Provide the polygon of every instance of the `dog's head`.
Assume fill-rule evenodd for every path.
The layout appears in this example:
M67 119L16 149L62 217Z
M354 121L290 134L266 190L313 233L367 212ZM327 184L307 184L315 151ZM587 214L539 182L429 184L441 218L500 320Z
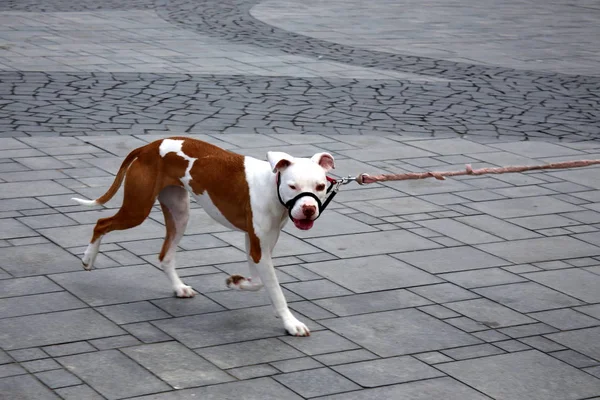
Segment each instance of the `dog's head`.
M283 152L268 152L267 157L274 173L278 174L278 188L280 200L289 209L289 215L297 228L304 230L312 228L314 221L319 217L321 204L327 199L327 189L329 185L326 176L326 172L334 168L334 160L332 155L328 153L318 153L310 158L295 158Z

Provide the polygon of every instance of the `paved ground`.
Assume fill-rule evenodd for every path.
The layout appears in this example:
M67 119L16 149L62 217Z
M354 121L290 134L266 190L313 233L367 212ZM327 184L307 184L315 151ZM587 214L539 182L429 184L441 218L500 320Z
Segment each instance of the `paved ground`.
M600 158L600 85L597 40L600 10L594 2L505 2L490 15L491 4L462 0L451 3L371 1L367 10L349 2L213 1L6 0L0 3L0 349L0 399L277 399L322 398L333 399L580 400L600 399L600 168L345 187L321 219L309 233L287 227L276 252L277 270L292 310L314 330L311 338L289 338L273 316L265 294L226 291L224 277L245 270L242 236L216 224L197 206L179 252L180 273L200 294L192 300L174 299L155 259L165 231L158 208L138 229L107 236L94 272L82 272L79 260L97 218L112 214L121 201L120 193L102 209L83 209L69 201L74 195L92 198L106 191L125 153L149 141L174 134L188 134L261 159L267 150L280 149L301 157L325 150L337 157L337 175L458 168L468 162L476 167Z

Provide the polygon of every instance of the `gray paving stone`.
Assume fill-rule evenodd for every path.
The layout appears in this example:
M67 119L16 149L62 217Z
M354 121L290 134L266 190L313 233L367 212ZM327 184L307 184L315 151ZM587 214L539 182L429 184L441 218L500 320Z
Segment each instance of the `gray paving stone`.
M97 350L87 342L83 341L81 342L76 342L43 347L43 350L49 355L53 357L57 357L76 354L94 351Z
M337 260L306 264L303 267L357 293L361 293L379 290L394 289L440 282L441 280L429 274L386 255L379 256L361 257L346 260Z
M116 336L98 339L90 340L89 343L99 350L107 350L117 348L132 346L140 344L140 342L134 337L130 335L124 335L120 336Z
M570 258L594 256L600 255L600 248L572 238L563 236L559 237L554 237L535 239L531 239L498 243L483 244L476 247L484 251L518 264L523 263L531 263Z
M576 352L572 350L564 350L551 353L552 356L577 368L584 368L598 365L599 363L598 361Z
M411 291L428 299L434 302L439 303L453 302L455 301L471 299L479 297L475 294L450 283L442 283L440 284L423 286L410 289Z
M259 340L204 348L196 350L197 353L214 364L223 369L234 368L261 363L271 363L275 365L274 361L296 358L303 355L301 352L275 338Z
M311 332L311 341L301 340L297 340L297 338L287 337L282 337L281 340L297 349L307 355L315 355L356 349L360 347L358 345L331 331L320 331L316 332Z
M47 244L31 245L8 248L3 250L3 257L0 263L0 267L14 276L19 277L77 270L81 269L81 263L77 258L54 244Z
M516 340L507 340L505 341L495 342L494 345L506 351L507 352L511 352L522 351L532 349L529 346Z
M432 316L440 319L444 319L458 317L461 315L445 307L440 305L435 304L427 306L418 307L419 310L424 312Z
M49 370L60 369L60 366L54 359L48 358L42 359L29 361L25 362L21 362L21 365L28 371L32 373L40 372Z
M518 340L530 346L543 352L548 352L562 350L566 348L561 345L542 336L534 336L530 337L525 337Z
M100 269L89 271L82 271L52 275L51 279L90 305L95 306L100 306L151 299L159 297L173 296L168 280L162 272L152 266L141 265L116 268Z
M83 340L115 335L124 333L121 329L91 309L63 311L47 314L42 314L4 319L4 333L0 339L0 345L5 349L10 350L28 347L49 345L73 341Z
M579 224L575 221L562 216L554 214L550 214L548 215L544 215L528 217L523 217L510 219L509 222L523 227L529 229L533 229L535 230L551 228L568 226L575 225Z
M48 355L38 348L32 348L28 349L16 350L10 352L10 357L5 351L0 351L0 364L8 363L14 361L20 362L40 359L49 357Z
M154 326L147 322L142 322L138 323L135 323L124 325L123 326L124 329L144 343L153 343L166 341L173 340L173 338Z
M591 316L597 319L600 319L600 304L594 304L596 305L591 305L574 308L578 311Z
M496 267L506 265L509 263L499 258L491 255L471 247L458 247L454 248L439 249L416 252L410 252L392 255L395 257L419 268L432 273L452 272L457 271Z
M537 272L523 275L527 278L572 296L589 303L600 302L600 291L597 290L600 284L600 276L596 275L584 270L578 269L571 269L567 270L561 270Z
M583 328L600 325L600 321L599 321L584 314L569 308L557 310L546 311L528 314L529 316L554 327L561 330L567 330Z
M364 206L359 208L357 203L352 202L344 203L349 206L377 217L386 217L402 215L412 215L438 211L443 211L444 208L414 197L397 197L390 199L380 199L364 202ZM373 207L374 212L369 211L369 207Z
M152 303L171 315L176 317L190 315L201 314L209 312L221 311L225 310L225 308L202 295L196 295L193 299L189 299L190 301L186 301L188 299L170 298L155 300ZM233 308L231 303L222 303L228 307ZM160 318L151 318L155 320ZM249 306L252 304L248 304L245 306Z
M232 375L236 378L240 380L252 379L260 377L268 376L273 375L279 373L279 371L273 367L269 365L265 364L260 364L251 366L236 368L228 370L227 372Z
M343 287L325 279L314 280L301 282L294 282L283 284L285 288L302 297L305 299L312 300L322 298L346 295L352 294L352 292ZM293 301L295 299L285 296L289 301ZM267 300L264 304L270 304Z
M345 316L397 309L402 308L406 308L429 304L431 303L422 297L403 289L384 291L324 299L315 301L316 304L330 311L339 316Z
M35 374L35 376L47 386L52 389L81 384L81 380L76 377L68 372L62 369L47 371Z
M188 347L196 348L232 343L242 340L262 339L279 336L285 333L279 320L275 319L271 306L238 310L219 312L193 316L173 318L174 319L152 322L155 326L173 337ZM305 323L311 328L310 321L303 319Z
M413 357L430 365L437 364L442 362L446 362L453 361L452 359L439 352L426 352L428 353L424 353L413 355Z
M445 322L463 331L467 332L472 333L485 330L488 328L483 322L477 321L470 318L464 317L459 317L457 318L451 318L445 319Z
M475 292L518 311L525 313L581 305L583 303L565 294L553 290L533 282L527 282L523 283L518 283L474 289Z
M165 318L169 318L169 315L151 303L146 301L138 302L101 307L97 307L96 310L117 324L125 324Z
M450 218L430 220L420 222L419 224L427 228L438 232L446 236L462 242L466 244L477 244L495 242L501 241L501 239L497 237L454 220Z
M537 197L510 199L496 200L473 203L468 206L487 214L501 219L532 216L546 214L561 213L573 211L581 211L581 208L565 202L550 197L542 196Z
M182 400L192 398L207 400L234 400L239 399L240 393L243 393L244 399L251 400L279 400L283 398L293 400L299 400L303 398L269 377L261 378L238 382L234 382L191 389L186 389L178 391L139 397L139 400Z
M22 375L27 373L27 371L22 368L22 367L15 363L8 363L10 364L6 364L0 365L0 378L1 378L18 375Z
M61 185L51 181L38 181L34 184L31 182L22 182L0 183L0 198L4 199L8 199L24 197L33 197L72 193L72 191Z
M376 231L377 229L356 220L333 211L327 211L319 220L310 231L301 231L290 225L286 226L284 231L298 238L310 238L330 236L336 235L351 234Z
M321 363L309 357L302 357L288 360L284 360L270 363L272 366L285 373L290 372L313 369L321 367L322 365Z
M479 340L417 310L409 309L376 313L357 316L353 316L321 321L322 324L378 355L382 357L394 356L441 349L479 343Z
M0 318L15 317L33 314L37 314L81 308L85 308L86 304L82 302L68 292L58 292L54 293L50 293L27 296L15 297L0 299Z
M554 333L554 334L545 335L545 337L597 360L600 360L600 342L596 339L600 333L600 327L593 327L578 330Z
M301 302L295 302L290 304L290 308L295 311L313 320L316 320L326 318L331 318L337 316L321 307L310 301L303 301Z
M525 398L534 400L551 399L579 399L595 395L598 389L598 380L540 352L533 350L449 363L438 365L439 369L495 399L520 399ZM544 368L538 368L541 364Z
M477 270L442 274L438 276L453 283L468 289L486 286L499 285L508 283L523 282L525 279L517 275L511 273L499 268L489 268L482 270Z
M500 349L490 344L482 344L478 345L470 346L446 350L443 350L440 352L456 360L462 360L474 358L485 357L497 354L501 354L505 352Z
M440 181L433 179L428 179L421 181L410 181L406 182L398 181L397 182L391 181L385 182L385 186L398 190L409 195L416 196L444 193L454 193L473 189L471 188L473 187L453 179L448 179L444 181Z
M103 400L104 398L88 386L86 385L79 385L75 386L67 387L54 390L65 400Z
M293 372L281 375L275 376L274 379L296 392L305 397L313 397L320 396L359 389L361 387L333 371L326 368L312 370Z
M332 353L314 356L315 359L325 365L329 366L342 364L346 364L375 359L378 357L363 349L358 349L356 350L352 350L335 353Z
M445 304L445 306L474 320L482 323L492 328L504 327L535 322L535 320L501 305L495 303L487 299L473 299Z
M37 234L25 225L18 221L14 219L9 218L0 219L0 239L10 239L24 237L34 236Z
M433 378L443 376L444 374L422 362L410 356L403 356L377 360L366 361L334 367L332 367L335 371L341 374L364 387L373 387L393 384L416 380Z
M41 383L30 375L21 375L19 376L15 376L3 378L0 378L0 391L7 399L42 400L59 400L59 398Z
M76 375L108 399L116 399L147 394L155 392L168 390L169 387L140 366L116 350L108 350L99 352L62 357L58 360L67 370Z
M149 344L121 349L124 353L143 366L176 389L227 382L234 380L231 376L219 369L179 343L173 342L164 342L166 343Z
M323 399L330 400L359 400L382 399L435 399L442 398L450 400L483 400L489 398L457 381L450 378L444 378L438 378L387 386L348 393L323 397Z
M396 230L393 231L388 231L347 235L341 235L329 238L325 241L318 239L309 239L308 242L320 247L324 250L341 258L347 258L380 254L405 251L411 251L436 248L440 245L406 231Z
M521 338L531 336L546 334L558 331L554 328L542 323L534 323L532 324L528 324L499 329L500 332L512 338Z
M35 277L31 277L11 279L0 280L0 298L28 295L40 293L63 291L62 288L44 276L37 276Z

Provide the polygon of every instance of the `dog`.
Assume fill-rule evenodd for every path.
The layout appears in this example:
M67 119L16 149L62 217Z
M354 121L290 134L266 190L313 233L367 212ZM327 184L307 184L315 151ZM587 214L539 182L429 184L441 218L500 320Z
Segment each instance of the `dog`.
M129 229L139 225L148 217L157 198L165 218L166 235L159 257L163 269L170 281L177 297L185 298L195 296L194 290L180 279L176 271L175 256L177 246L184 234L189 218L190 194L212 218L227 227L244 232L250 276L232 275L226 279L226 285L232 289L256 291L265 286L277 316L281 318L286 331L293 336L310 336L310 330L290 312L277 278L272 259L272 254L283 227L289 219L301 230L310 230L322 211L322 206L327 197L328 181L326 173L334 167L334 157L328 153L318 153L310 158L295 158L283 152L267 152L267 161L241 155L189 137L172 137L158 140L131 151L123 161L113 183L105 194L95 200L73 199L80 204L88 206L101 205L112 199L125 179L123 204L114 216L97 220L89 245L82 258L84 269L92 270L103 236L112 231Z

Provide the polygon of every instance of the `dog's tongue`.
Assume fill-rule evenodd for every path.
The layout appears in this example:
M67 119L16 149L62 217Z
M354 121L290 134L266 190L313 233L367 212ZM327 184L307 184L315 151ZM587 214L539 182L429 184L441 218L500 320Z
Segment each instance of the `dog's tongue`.
M305 219L302 220L298 219L293 219L293 221L295 225L298 229L304 230L308 230L311 229L314 223L314 221L313 220Z

